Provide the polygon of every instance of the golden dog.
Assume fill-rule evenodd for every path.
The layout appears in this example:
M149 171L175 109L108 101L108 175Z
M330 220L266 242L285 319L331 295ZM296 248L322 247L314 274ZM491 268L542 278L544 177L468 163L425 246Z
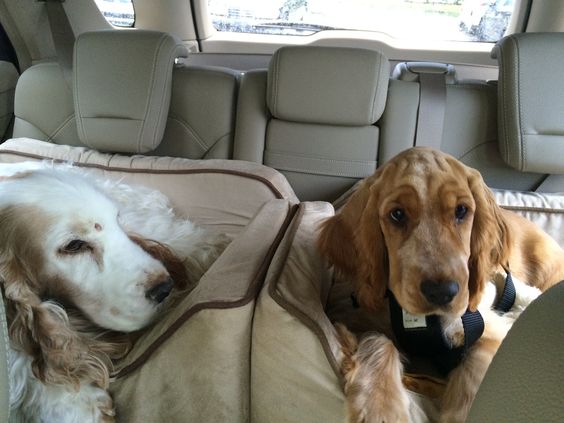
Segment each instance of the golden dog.
M380 310L387 304L387 289L391 292L403 310L414 315L436 315L441 319L445 336L455 347L464 343L464 334L458 321L467 310L476 311L494 273L502 266L519 279L543 291L564 278L564 252L556 242L531 222L498 206L478 171L468 167L449 155L429 148L417 147L402 152L364 181L351 196L341 211L322 225L318 245L320 251L339 274L351 279L360 306L371 313ZM342 326L337 326L345 357L342 366L345 379L349 420L355 422L407 421L409 417L409 398L401 381L402 367L397 350L388 338L381 335L371 336L360 341ZM464 421L479 385L491 360L509 327L502 317L490 310L491 302L484 311L485 332L468 351L459 365L450 372L442 401L441 421Z

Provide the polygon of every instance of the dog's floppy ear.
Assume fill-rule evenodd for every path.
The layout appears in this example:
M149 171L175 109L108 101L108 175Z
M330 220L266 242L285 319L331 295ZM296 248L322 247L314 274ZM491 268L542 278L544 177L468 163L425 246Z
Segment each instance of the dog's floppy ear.
M185 289L193 281L190 281L184 264L181 259L176 256L169 247L157 241L147 239L135 234L127 234L131 240L137 244L151 256L162 263L173 280L176 288L179 289Z
M50 293L51 281L40 275L44 264L40 248L36 242L41 233L36 217L30 210L14 207L0 211L0 277L5 297L9 336L15 348L27 353L32 358L32 371L37 378L48 383L74 385L78 386L81 380L87 379L105 388L109 381L108 369L110 365L109 356L114 355L112 346L96 339L91 346L90 341L75 330L64 308L55 302L42 300Z
M480 301L482 293L488 280L492 277L493 273L498 266L507 264L508 247L511 241L507 227L500 208L496 203L492 192L486 185L478 171L469 170L468 181L476 206L471 236L471 243L469 265L469 310L475 311Z
M79 334L72 326L64 308L55 302L41 300L23 271L15 261L8 263L4 261L0 266L1 276L3 280L9 333L10 338L14 346L28 354L32 359L32 371L37 378L45 383L79 386L81 380L88 380L104 388L109 384L110 357L113 351L111 346L101 341L89 345L89 341Z
M359 302L366 308L370 310L377 310L383 306L388 285L389 268L387 248L380 224L379 211L381 198L379 181L375 181L370 187L368 199L367 199L357 232L359 258L360 264L358 272L357 293Z
M357 293L357 298L363 307L370 309L377 309L382 305L387 285L387 262L385 245L378 221L378 190L376 185L375 178L369 178L355 191L340 212L327 220L322 224L317 244L319 251L340 274L351 277Z

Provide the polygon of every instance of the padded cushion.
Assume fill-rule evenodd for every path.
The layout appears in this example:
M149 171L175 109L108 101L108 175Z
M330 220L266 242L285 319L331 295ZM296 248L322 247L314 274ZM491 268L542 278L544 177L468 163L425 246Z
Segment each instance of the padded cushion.
M564 83L558 70L564 69L564 33L525 33L511 35L500 40L493 51L498 60L500 68L499 85L499 145L503 159L510 165L521 171L549 173L564 173L564 121L563 117L564 109Z
M269 69L267 96L267 103L271 113L276 118L289 121L339 125L361 126L374 124L380 117L385 106L390 68L389 61L381 54L371 50L347 48L319 47L300 47L291 46L281 48L274 53Z
M120 421L183 422L249 422L249 393L251 333L255 298L261 286L274 250L286 228L288 212L293 208L286 200L274 200L265 204L241 234L237 236L202 278L196 288L137 341L132 351L116 367L116 380L110 386L117 408Z
M343 356L333 325L324 309L333 283L331 273L317 250L315 243L320 223L334 214L333 208L327 202L302 202L272 261L265 282L265 287L259 295L254 318L251 360L251 420L259 422L314 422L335 423L345 421L345 407L340 362ZM412 407L410 411L410 422L434 421L436 411L433 403L411 391ZM350 305L350 290L346 296Z
M99 150L132 153L141 153L153 150L160 144L164 131L170 103L172 71L175 59L186 54L186 50L169 34L154 31L138 30L110 30L83 33L76 40L74 58L74 98L76 118L79 137L85 145Z
M532 221L539 226L556 240L559 245L564 248L564 216L564 194L555 194L513 191L507 190L493 190L496 202L504 208L515 212Z
M23 72L18 81L16 88L14 110L15 117L13 137L30 137L60 144L73 145L80 145L81 143L78 137L74 113L74 107L71 88L64 79L62 71L58 63L48 62L35 65Z
M527 308L515 323L497 352L482 382L467 419L468 423L512 422L517 423L542 422L561 422L563 415L562 400L563 392L564 362L562 358L562 346L564 342L564 319L561 306L564 302L564 281L547 291L531 304Z
M225 68L186 66L176 66L173 73L171 100L167 123L162 142L152 155L183 157L193 159L232 159L234 128L238 82L239 73Z
M245 227L261 205L273 199L287 199L294 203L298 201L292 189L284 177L275 170L259 164L232 160L206 160L202 161L165 157L128 156L100 153L86 148L57 145L30 139L21 138L9 140L0 145L0 164L33 160L71 161L74 165L93 169L104 175L114 175L123 179L125 183L140 184L159 190L172 199L174 206L182 210L190 210L190 217L200 224L233 237Z

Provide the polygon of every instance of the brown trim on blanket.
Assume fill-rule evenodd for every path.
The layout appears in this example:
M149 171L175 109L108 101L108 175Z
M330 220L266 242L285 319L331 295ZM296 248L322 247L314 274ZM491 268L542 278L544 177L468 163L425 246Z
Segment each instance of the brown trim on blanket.
M197 304L187 310L174 322L151 344L146 348L144 352L131 363L111 376L117 379L122 378L127 376L142 366L161 345L169 338L187 321L198 312L205 309L227 309L241 307L245 305L257 297L266 275L272 259L278 247L298 208L298 205L291 205L289 211L266 255L261 265L252 280L247 291L243 297L234 301L210 301Z
M173 175L192 174L205 173L228 174L256 180L266 185L278 200L285 198L272 182L265 178L254 174L241 171L205 168L201 169L187 169L183 170L179 169L144 169L126 168L71 161L73 166L98 169L108 171L117 171L127 173L168 174ZM57 159L50 157L29 153L20 152L13 150L0 150L0 155L4 154L13 155L40 160L51 160L57 163L65 163L70 161L64 159Z
M564 214L564 209L554 208L549 208L529 206L521 206L501 205L500 207L507 210L518 212L530 212L539 213L560 214Z
M292 247L287 250L285 257L275 275L268 292L271 297L277 304L299 320L314 333L320 342L329 363L342 385L344 386L344 380L341 372L340 367L335 358L326 335L322 328L308 315L289 302L282 296L276 290L281 274L284 269L286 261ZM299 227L304 214L304 206L300 203L300 208L297 214L292 227L288 230L287 235L293 240Z

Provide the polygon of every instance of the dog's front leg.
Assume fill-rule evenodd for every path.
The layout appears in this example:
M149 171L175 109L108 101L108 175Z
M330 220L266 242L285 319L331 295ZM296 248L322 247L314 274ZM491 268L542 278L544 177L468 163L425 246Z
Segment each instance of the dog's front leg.
M440 419L440 423L451 423L464 422L480 385L491 362L501 342L501 338L494 336L482 336L471 348L468 353L459 366L452 370L449 376L442 403Z
M409 397L402 383L402 376L403 368L398 351L393 344L386 336L379 334L369 335L358 342L355 336L342 325L335 325L344 355L341 367L345 380L345 391L347 411L347 422L352 423L378 423L409 422Z

